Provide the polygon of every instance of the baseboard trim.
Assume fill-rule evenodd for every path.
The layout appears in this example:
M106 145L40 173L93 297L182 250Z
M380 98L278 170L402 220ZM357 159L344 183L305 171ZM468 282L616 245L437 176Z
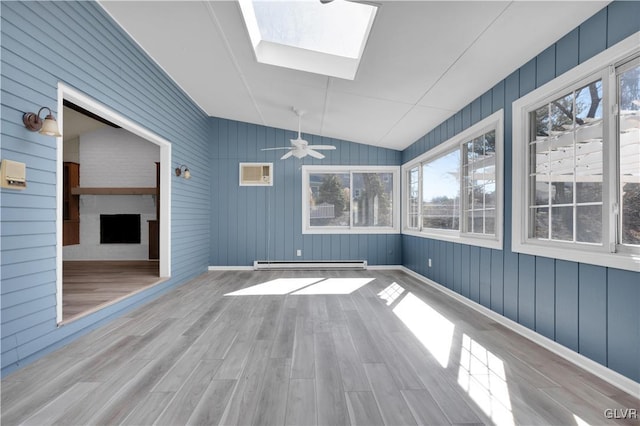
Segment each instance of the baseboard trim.
M279 261L257 260L253 264L254 270L337 270L341 269L350 270L367 270L367 260L348 260L342 261L338 260L318 261Z
M208 271L254 271L253 266L208 266Z
M404 270L405 267L401 265L369 265L368 264L367 269L372 270Z
M208 271L237 271L254 270L254 266L208 266ZM368 264L367 267L368 270L404 270L402 271L408 270L404 266L400 265L372 265Z
M253 266L209 266L208 269L210 271L254 271ZM403 271L407 268L401 265L367 265L367 269L378 270L384 270L389 269L397 271Z
M402 265L401 270L424 283L484 315L526 338L535 343L549 350L557 355L599 377L614 386L629 394L637 397L640 389L640 384L629 378L606 367L516 322L431 280Z

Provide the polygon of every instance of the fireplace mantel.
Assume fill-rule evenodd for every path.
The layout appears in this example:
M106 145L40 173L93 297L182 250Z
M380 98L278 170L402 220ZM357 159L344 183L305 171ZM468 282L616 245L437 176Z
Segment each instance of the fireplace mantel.
M70 190L73 195L156 195L158 189L154 187L75 187Z

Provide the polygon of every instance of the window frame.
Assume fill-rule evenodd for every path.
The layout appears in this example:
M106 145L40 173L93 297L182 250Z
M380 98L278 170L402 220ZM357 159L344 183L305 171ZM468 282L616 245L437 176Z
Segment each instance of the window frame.
M637 43L640 31L633 35L514 101L512 105L513 116L512 139L512 248L514 252L636 271L640 268L640 254L634 248L617 244L617 226L618 218L614 211L618 202L617 187L618 152L617 125L617 67L627 62L640 52ZM603 92L603 136L602 243L580 243L550 240L543 240L529 237L530 220L529 205L531 190L529 177L531 172L529 143L531 123L530 114L546 102L551 101L598 78L602 78Z
M402 167L403 202L402 229L403 234L464 244L501 250L503 249L504 195L504 110L500 109L487 117L444 142L406 163ZM496 181L495 195L496 199L495 212L495 234L491 235L468 232L464 230L465 219L463 215L466 208L461 204L459 211L460 230L449 230L430 228L422 228L422 168L424 164L437 159L451 152L460 150L460 161L459 166L461 171L463 164L463 148L466 143L491 131L495 131L495 165ZM409 227L410 190L409 172L418 166L418 203L419 219L418 228ZM460 178L460 200L464 202L464 179Z
M400 190L400 183L401 179L399 166L374 166L324 165L302 165L302 234L396 234L400 232L400 217L401 213ZM309 186L309 178L311 174L319 174L321 173L332 174L349 173L353 182L352 173L391 173L393 177L392 194L392 226L387 227L379 226L374 227L358 226L354 226L351 224L347 227L317 227L310 226L309 219L310 212L309 207L310 195L308 190ZM349 213L350 223L352 218L352 209ZM350 206L354 205L350 201Z

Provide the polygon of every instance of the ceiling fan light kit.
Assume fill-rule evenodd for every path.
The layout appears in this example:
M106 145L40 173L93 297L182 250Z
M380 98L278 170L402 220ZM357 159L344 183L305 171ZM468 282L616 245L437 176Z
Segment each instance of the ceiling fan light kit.
M294 157L301 159L307 156L307 155L317 159L322 159L326 156L317 151L322 150L334 150L337 148L332 145L309 145L308 141L301 138L301 118L304 112L293 107L294 114L295 112L298 117L298 134L296 139L291 139L291 146L289 147L263 148L262 151L277 150L289 150L279 159L284 160L293 156Z

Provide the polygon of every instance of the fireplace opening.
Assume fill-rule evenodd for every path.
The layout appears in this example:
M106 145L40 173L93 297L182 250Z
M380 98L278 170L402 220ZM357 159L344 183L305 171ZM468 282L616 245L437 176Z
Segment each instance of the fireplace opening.
M140 214L116 214L112 215L100 214L100 244L141 244L141 235Z

